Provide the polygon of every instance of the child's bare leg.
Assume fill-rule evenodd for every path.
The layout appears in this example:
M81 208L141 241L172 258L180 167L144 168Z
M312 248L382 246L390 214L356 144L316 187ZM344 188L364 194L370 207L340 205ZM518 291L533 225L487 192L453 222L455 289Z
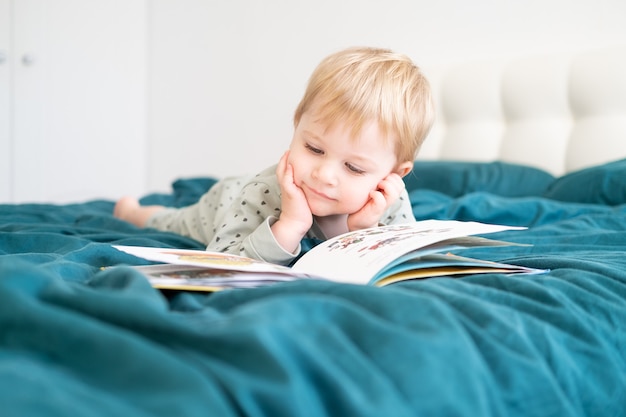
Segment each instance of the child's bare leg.
M148 220L155 213L164 209L166 207L157 205L145 206L141 206L138 200L132 197L122 197L116 204L113 213L115 217L133 224L138 227L145 227Z

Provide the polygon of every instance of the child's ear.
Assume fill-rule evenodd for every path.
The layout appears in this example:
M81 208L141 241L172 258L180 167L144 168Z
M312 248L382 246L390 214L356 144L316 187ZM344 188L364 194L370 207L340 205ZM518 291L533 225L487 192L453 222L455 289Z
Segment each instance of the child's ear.
M413 167L413 162L409 161L405 161L397 166L394 171L397 174L402 177L406 176L412 169Z

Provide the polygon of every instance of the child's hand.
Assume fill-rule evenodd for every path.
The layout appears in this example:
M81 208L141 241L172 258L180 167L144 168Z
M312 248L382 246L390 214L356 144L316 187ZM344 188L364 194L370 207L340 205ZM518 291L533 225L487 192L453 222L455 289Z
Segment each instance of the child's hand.
M405 187L405 185L401 177L395 173L391 173L379 183L377 189L370 192L369 199L363 207L358 211L349 215L347 222L350 231L378 226L379 221L384 212L399 198Z
M286 251L293 252L298 246L300 241L311 227L313 222L313 216L303 191L294 181L293 166L288 162L289 150L281 158L277 166L276 173L281 190L281 213L278 221L272 225L272 231L276 239Z

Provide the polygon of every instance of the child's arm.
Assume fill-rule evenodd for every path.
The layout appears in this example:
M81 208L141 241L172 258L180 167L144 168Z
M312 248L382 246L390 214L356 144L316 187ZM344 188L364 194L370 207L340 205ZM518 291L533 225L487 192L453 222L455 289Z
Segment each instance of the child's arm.
M213 236L207 243L208 250L230 253L249 257L273 263L287 265L291 263L300 253L299 242L295 250L287 251L275 238L271 228L282 216L281 208L283 204L281 186L276 175L276 166L265 170L250 179L240 190L233 194L232 199L224 198L223 202L228 204L209 226L213 228ZM198 225L203 222L201 214L197 219Z

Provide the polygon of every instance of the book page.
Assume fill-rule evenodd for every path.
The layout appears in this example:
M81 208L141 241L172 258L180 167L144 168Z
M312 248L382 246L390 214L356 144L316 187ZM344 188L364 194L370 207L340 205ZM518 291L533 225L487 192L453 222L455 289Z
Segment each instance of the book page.
M294 270L307 273L340 282L360 284L368 284L377 273L387 265L403 255L421 248L446 240L480 234L492 233L506 230L525 229L521 227L516 227L469 222L434 220L427 220L413 223L386 226L350 232L328 240L316 246L307 253L293 266Z
M257 273L262 272L276 273L297 275L290 268L283 266L269 263L250 258L225 253L199 250L127 246L113 245L116 249L147 260L164 263L189 266L197 266L207 268L238 271L253 272Z
M193 266L173 264L158 264L152 265L133 266L133 269L137 270L147 277L153 287L161 289L201 291L210 292L233 288L251 288L299 279L286 274L266 272L261 273L209 268L205 266Z

